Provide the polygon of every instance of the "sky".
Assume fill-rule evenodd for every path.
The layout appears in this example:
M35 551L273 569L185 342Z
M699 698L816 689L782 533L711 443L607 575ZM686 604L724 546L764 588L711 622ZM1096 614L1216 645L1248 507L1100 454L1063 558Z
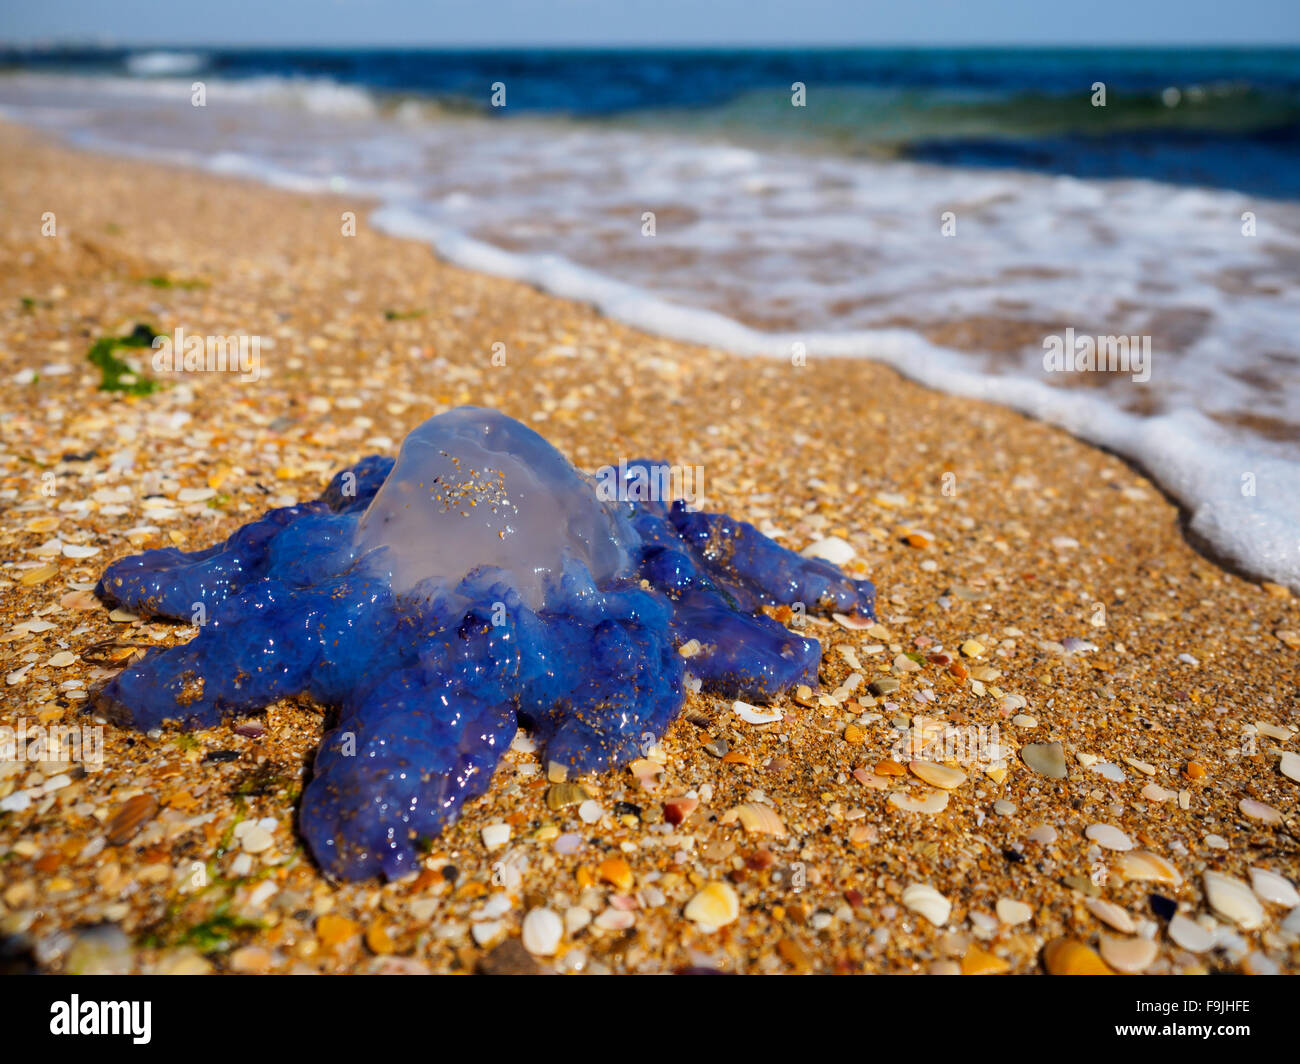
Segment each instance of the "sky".
M163 0L0 0L0 40L14 42L97 38L134 44L363 45L608 45L983 44L1300 44L1300 0L981 0L219 0L215 3Z

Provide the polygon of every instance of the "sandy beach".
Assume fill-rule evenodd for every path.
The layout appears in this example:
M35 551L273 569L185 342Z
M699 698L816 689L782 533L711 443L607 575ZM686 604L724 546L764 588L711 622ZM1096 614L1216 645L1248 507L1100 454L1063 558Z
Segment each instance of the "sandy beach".
M1186 541L1177 508L1125 461L1008 410L929 391L874 363L809 356L800 366L657 339L525 286L443 264L423 245L375 234L363 204L74 151L12 126L0 126L0 543L0 726L103 728L103 762L0 762L0 938L9 970L179 972L662 972L714 968L729 972L1300 972L1300 907L1279 877L1299 881L1300 607L1290 592L1224 571ZM533 426L582 469L648 456L704 469L706 506L752 522L795 550L832 535L854 548L847 570L877 583L879 623L863 630L812 617L809 630L823 642L820 690L781 698L781 722L749 725L723 699L694 695L652 756L660 770L580 779L585 796L556 791L525 742L505 756L489 793L432 847L420 875L393 883L332 884L321 875L295 833L296 804L324 725L323 711L304 697L207 731L140 734L95 719L92 692L138 652L187 641L195 629L111 612L91 591L107 562L150 547L208 547L271 507L318 496L332 474L370 453L394 453L405 433L428 417L461 403L494 407ZM90 346L143 324L158 332L262 337L258 380L227 372L156 375L164 387L141 397L101 391ZM902 739L944 735L988 739L992 755L909 769ZM535 957L519 945L524 914L544 906L563 916L566 928L555 956ZM735 901L738 917L714 931L685 914L703 890ZM685 795L699 802L679 824L663 805ZM483 828L505 824L509 841L490 850ZM737 806L773 810L748 830Z

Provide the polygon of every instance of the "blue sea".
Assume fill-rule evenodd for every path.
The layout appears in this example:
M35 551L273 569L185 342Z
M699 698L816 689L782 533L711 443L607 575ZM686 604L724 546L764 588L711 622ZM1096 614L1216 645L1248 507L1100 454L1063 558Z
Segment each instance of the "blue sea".
M0 50L0 69L144 78L193 75L242 82L276 79L342 85L370 94L377 105L395 108L410 100L435 102L449 110L504 118L541 114L808 144L822 150L981 167L1014 168L1087 177L1134 177L1239 190L1274 197L1300 198L1300 49L1113 49L467 50L115 49ZM789 106L790 86L798 81L810 87L816 106L799 111ZM492 108L489 87L498 81L507 85L507 107ZM1093 84L1105 85L1105 106L1095 106Z
M1251 570L1300 588L1300 50L1274 49L288 50L184 47L0 51L0 116L45 130L75 145L355 200L374 226L428 242L443 256L471 267L525 280L652 332L747 353L874 358L934 387L1010 404L1133 458L1185 506L1193 531ZM1151 355L1145 372L1060 371L1043 353L1063 336L1131 339Z

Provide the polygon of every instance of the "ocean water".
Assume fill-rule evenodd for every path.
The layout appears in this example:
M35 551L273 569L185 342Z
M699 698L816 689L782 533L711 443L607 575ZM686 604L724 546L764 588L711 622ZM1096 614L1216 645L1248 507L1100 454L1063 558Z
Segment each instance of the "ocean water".
M0 113L87 147L153 158L308 191L331 191L377 202L373 224L430 242L450 260L529 281L656 333L746 352L877 358L938 389L1005 402L1136 460L1185 506L1193 533L1244 570L1300 587L1300 50L1151 51L933 50L710 52L122 51L0 54ZM1044 365L1051 338L1126 337L1140 358L1108 373ZM206 107L190 106L193 81L206 83ZM494 84L505 85L505 107L491 106ZM805 86L804 106L794 106L793 83ZM1094 106L1097 82L1105 84L1106 106Z

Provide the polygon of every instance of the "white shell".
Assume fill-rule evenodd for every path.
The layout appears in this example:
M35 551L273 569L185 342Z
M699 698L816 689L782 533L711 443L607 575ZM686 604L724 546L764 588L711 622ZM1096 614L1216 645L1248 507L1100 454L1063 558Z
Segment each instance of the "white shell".
M1283 775L1294 781L1300 782L1300 754L1290 751L1286 751L1281 754L1279 762L1279 768Z
M1194 953L1201 953L1210 949L1214 942L1214 934L1179 912L1170 921L1168 927L1169 938L1182 948Z
M1155 959L1159 950L1158 944L1153 940L1137 937L1121 937L1102 933L1100 937L1100 953L1103 960L1114 969L1131 974L1139 973L1148 968Z
M742 701L735 701L732 706L733 712L748 724L757 725L769 724L781 721L785 714L779 709L774 709L770 711L765 711Z
M1134 848L1133 842L1123 831L1109 824L1093 824L1088 827L1085 832L1086 837L1106 849L1117 851L1128 851Z
M1300 894L1287 878L1269 869L1253 867L1250 870L1252 888L1256 895L1263 900L1289 909L1300 905Z
M525 916L522 927L522 943L527 951L533 955L547 957L555 955L565 928L560 915L547 908L534 908Z
M902 902L906 908L923 916L936 927L941 927L946 923L951 912L951 902L929 884L912 884L903 891Z
M891 794L889 800L890 804L905 812L914 812L928 814L936 814L943 811L948 803L948 795L946 791L933 791L923 799L916 799L901 791Z
M800 552L802 557L813 559L822 559L837 565L843 565L852 559L855 555L855 550L849 543L838 537L830 536L811 543Z
M768 834L778 838L785 838L787 834L786 828L780 816L767 804L756 802L748 802L735 807L724 813L719 822L724 825L739 821L748 833L757 834Z
M908 767L916 776L932 786L946 790L952 790L967 781L967 774L959 769L927 761L914 760L909 763Z
M1260 927L1266 920L1265 911L1249 886L1241 880L1219 873L1208 871L1204 875L1204 884L1208 903L1216 912L1233 921L1245 931Z
M1085 905L1093 915L1112 928L1126 934L1132 934L1136 931L1136 927L1130 915L1121 907L1111 902L1097 898L1090 898L1085 901Z
M1125 879L1131 881L1152 881L1166 883L1175 886L1181 885L1183 878L1176 868L1165 859L1146 851L1132 851L1123 854L1114 862L1113 869Z
M489 850L497 849L509 841L511 834L510 826L502 823L496 823L485 826L482 830L481 834L484 844Z
M996 904L996 911L999 918L1003 923L1012 926L1029 921L1033 915L1033 908L1025 902L1008 898L1000 898Z
M1282 823L1284 819L1283 815L1275 808L1265 803L1252 799L1247 798L1239 800L1239 809L1246 816L1259 821L1270 824Z

